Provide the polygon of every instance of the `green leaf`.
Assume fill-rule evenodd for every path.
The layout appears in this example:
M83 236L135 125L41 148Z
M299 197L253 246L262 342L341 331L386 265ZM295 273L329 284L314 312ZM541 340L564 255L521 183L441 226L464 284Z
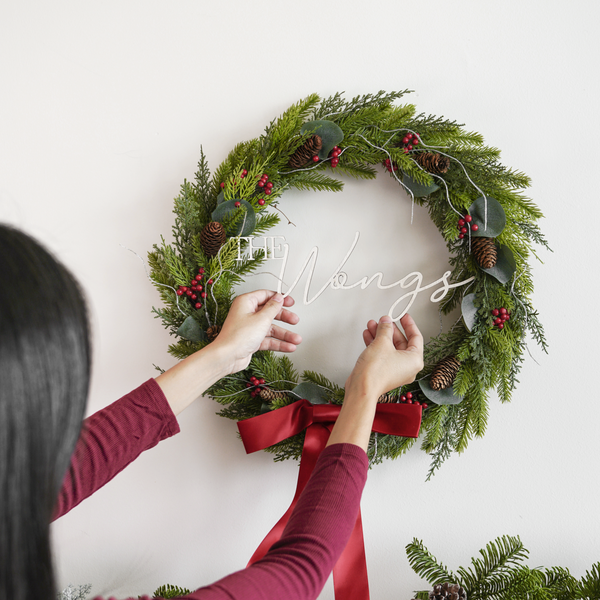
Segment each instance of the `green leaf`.
M506 223L506 216L503 208L497 200L489 196L485 197L480 197L475 200L468 211L473 219L471 226L471 235L474 237L497 237L504 230ZM472 227L473 223L478 225L478 231L473 231ZM486 199L487 201L487 222L486 219Z
M293 388L292 392L300 397L309 401L313 404L327 404L327 390L316 384L308 382L303 382Z
M224 190L221 190L217 197L217 204L221 204L221 203L225 202Z
M498 258L495 266L488 269L481 269L499 281L503 284L509 283L516 269L516 263L512 251L507 246L499 245Z
M477 317L478 308L475 306L474 302L476 295L474 294L467 294L463 299L461 305L461 309L462 315L465 325L470 332L475 325Z
M207 335L202 329L199 323L190 315L184 321L177 331L177 335L183 338L193 342L207 341Z
M408 175L404 173L402 178L402 182L410 189L415 197L422 197L427 196L439 189L438 185L434 183L430 185L425 185L417 182Z
M211 215L212 220L221 222L231 211L246 210L246 217L240 220L236 232L232 235L237 236L247 236L251 234L256 225L256 214L252 206L245 200L238 200L232 199L218 205ZM242 204L238 207L234 206L236 202L240 202Z
M328 120L317 120L304 123L300 130L300 134L313 133L320 136L322 140L322 147L318 154L319 157L322 161L326 159L333 148L337 145L342 142L344 138L344 134L341 128L333 122Z
M430 385L428 380L419 380L419 385L424 395L430 400L436 404L443 405L448 405L459 404L465 397L455 394L452 386L442 390L433 390Z

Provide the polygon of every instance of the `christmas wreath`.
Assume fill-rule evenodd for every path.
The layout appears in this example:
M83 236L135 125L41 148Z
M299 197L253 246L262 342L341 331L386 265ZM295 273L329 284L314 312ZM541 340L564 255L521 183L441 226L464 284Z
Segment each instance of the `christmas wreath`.
M445 314L460 308L462 319L425 345L425 367L414 383L386 393L380 402L419 404L422 411L423 449L432 455L429 477L453 451L462 452L473 437L483 435L486 428L489 390L495 389L502 403L510 400L525 356L527 331L546 352L544 332L530 298L534 287L529 261L534 243L549 247L536 221L542 217L540 210L521 192L530 185L528 177L499 163L499 150L484 145L481 134L469 132L455 122L418 113L412 104L395 104L407 92L377 93L346 100L339 93L322 100L314 94L292 106L280 117L271 122L260 137L237 145L212 176L202 151L194 181L185 180L174 202L173 242L156 244L149 254L151 277L165 305L152 310L176 339L168 351L181 360L216 339L239 284L265 261L264 253L240 257L240 251L250 243L249 237L261 235L279 222L280 199L286 190L342 191L343 182L332 176L336 173L363 179L375 178L379 169L385 171L411 196L411 201L425 206L448 246L452 270L448 284L472 280L444 297L440 308ZM279 409L302 398L314 404L342 404L345 390L317 372L305 371L300 377L288 357L259 351L246 370L220 380L206 393L225 406L218 414L238 421ZM416 441L412 438L373 433L369 453L372 463L401 455ZM266 448L279 460L301 456L303 432Z

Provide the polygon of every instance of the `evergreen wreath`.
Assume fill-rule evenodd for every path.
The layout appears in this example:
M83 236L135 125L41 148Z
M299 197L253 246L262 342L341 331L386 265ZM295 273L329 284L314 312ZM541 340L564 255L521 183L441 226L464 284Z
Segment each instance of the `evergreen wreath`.
M529 186L529 177L499 163L500 150L484 145L482 135L464 130L457 122L417 113L412 104L394 105L406 92L380 92L345 100L340 92L322 101L315 93L290 107L281 117L272 121L259 138L237 144L212 177L202 150L194 180L184 182L174 204L173 244L167 244L164 239L149 254L151 277L165 306L152 310L177 341L169 346L169 353L181 360L212 342L218 334L234 297L234 288L265 261L264 255L238 259L238 244L248 244L239 237L262 234L279 222L280 198L286 190L342 191L343 183L332 176L334 171L360 179L374 179L381 165L417 203L425 206L448 246L452 271L450 284L474 277L468 287L456 288L442 300L441 310L446 314L460 307L461 317L450 330L431 339L424 350L425 367L414 383L388 392L379 401L420 403L423 411L423 449L432 456L428 479L452 452L462 452L474 436L483 437L488 419L488 393L495 388L502 403L510 401L525 356L527 332L547 352L543 328L530 298L534 288L529 260L535 243L550 248L536 221L544 215L522 191ZM305 398L314 403L343 403L344 390L321 374L307 370L299 377L289 357L257 351L246 370L218 381L206 393L225 407L217 414L239 421ZM415 439L373 434L368 454L372 464L404 454ZM278 460L301 457L303 432L266 449Z

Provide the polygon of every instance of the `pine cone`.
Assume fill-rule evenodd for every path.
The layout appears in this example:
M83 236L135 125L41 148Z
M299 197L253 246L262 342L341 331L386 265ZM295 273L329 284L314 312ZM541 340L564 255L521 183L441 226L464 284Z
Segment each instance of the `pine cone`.
M261 389L259 393L260 398L266 401L272 401L278 399L283 399L287 398L287 392L283 391L279 391L270 389Z
M471 241L472 254L477 262L482 268L489 269L496 265L498 252L493 238L483 237L473 237Z
M322 138L316 134L308 138L305 143L296 150L289 160L288 165L293 168L298 168L302 167L312 160L314 156L318 154L322 147Z
M450 164L450 159L446 156L437 153L429 152L422 152L415 154L414 158L421 167L430 173L439 174L443 174L448 171Z
M383 394L379 397L377 402L380 403L393 403L397 401L397 397L395 397L389 394L390 393L386 393L384 394Z
M221 326L217 325L213 326L212 326L207 329L207 336L211 342L214 341L219 334L221 330Z
M467 600L467 595L466 590L457 584L446 583L434 586L432 591L429 592L429 600Z
M216 256L226 240L226 234L224 228L220 222L213 221L208 223L202 230L200 234L200 240L203 251L208 257L212 257Z
M439 362L434 369L431 375L429 383L432 389L437 390L442 390L450 387L453 383L460 367L460 362L453 356L448 356Z

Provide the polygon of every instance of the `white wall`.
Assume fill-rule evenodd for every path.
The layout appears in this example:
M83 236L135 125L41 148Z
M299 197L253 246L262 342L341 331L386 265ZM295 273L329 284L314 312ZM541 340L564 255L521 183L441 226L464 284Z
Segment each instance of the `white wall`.
M533 344L525 365L513 404L502 406L493 398L487 435L447 462L431 482L424 483L429 458L417 449L401 460L377 466L371 473L362 501L372 598L410 598L419 581L408 566L403 547L416 535L451 568L465 563L484 543L501 534L519 534L531 552L531 565L564 565L579 577L600 555L598 515L597 434L600 411L595 380L599 328L595 301L597 197L598 48L594 29L600 14L595 0L407 2L386 0L377 3L257 0L52 2L25 0L0 7L0 220L12 222L44 241L80 277L90 299L96 356L89 412L99 409L155 374L152 364L172 365L166 351L169 338L149 312L158 299L138 260L120 244L144 254L172 227L171 202L184 178L192 178L201 143L214 169L236 142L259 135L266 123L310 92L355 94L409 88L419 110L458 120L503 150L503 162L532 176L530 195L547 215L542 225L555 251L540 253L545 265L535 264L535 297L551 345L548 357ZM241 567L292 498L298 468L292 463L275 464L267 453L245 456L233 422L214 416L217 404L203 398L181 416L182 433L152 450L55 526L59 585L93 583L93 593L121 596L149 593L165 582L194 588ZM380 226L382 211L391 211L380 236L390 248L365 244L365 273L395 268L402 275L433 259L441 275L447 254L435 228L419 212L411 229L409 204L385 177L376 183L349 183L343 195L297 194L284 197L282 206L298 226L281 229L299 253L316 243L334 258L353 236L357 220L365 236ZM363 319L385 313L388 300L356 298L347 293L323 297L302 312L305 346L294 361L299 368L321 365L323 372L342 383L359 351ZM436 307L423 304L417 317L430 336L438 330ZM333 598L329 583L321 598ZM391 253L399 264L383 261Z

